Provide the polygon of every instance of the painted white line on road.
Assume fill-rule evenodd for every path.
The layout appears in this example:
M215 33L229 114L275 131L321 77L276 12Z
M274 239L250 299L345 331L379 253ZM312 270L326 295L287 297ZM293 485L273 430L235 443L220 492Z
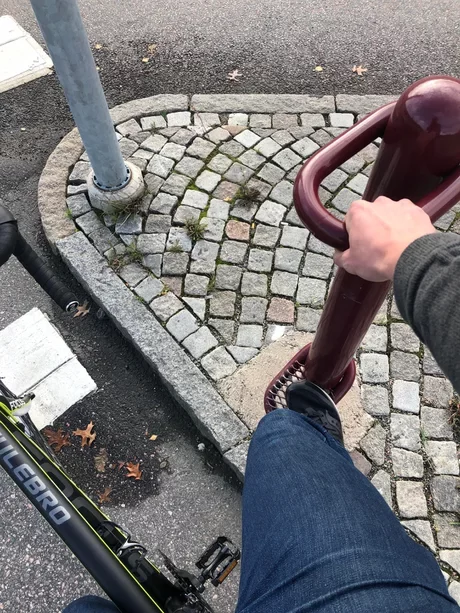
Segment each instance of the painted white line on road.
M34 308L4 329L0 331L0 376L7 387L17 395L32 391L37 395L32 405L31 415L35 424L40 428L51 423L78 401L97 389L95 382L78 360L55 327L51 324L46 315L38 309Z
M39 44L9 15L0 17L0 92L9 90L32 80L51 73L52 61Z

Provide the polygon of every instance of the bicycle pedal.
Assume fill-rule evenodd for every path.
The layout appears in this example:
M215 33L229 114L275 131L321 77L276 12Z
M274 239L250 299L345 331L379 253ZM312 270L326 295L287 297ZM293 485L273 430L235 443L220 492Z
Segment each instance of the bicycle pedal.
M210 580L215 587L221 585L234 569L236 567L241 556L240 551L228 538L221 536L214 541L206 550L196 563L197 568L201 570L201 576L204 581Z

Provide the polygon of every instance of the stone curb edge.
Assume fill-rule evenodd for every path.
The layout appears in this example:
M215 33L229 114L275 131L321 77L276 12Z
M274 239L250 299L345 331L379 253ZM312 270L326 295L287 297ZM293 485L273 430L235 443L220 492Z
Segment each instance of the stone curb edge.
M49 157L38 183L38 205L44 231L53 251L59 254L82 286L111 318L119 330L131 342L160 377L172 395L188 413L203 435L212 441L241 481L243 480L250 433L246 426L229 407L192 361L175 342L171 342L169 335L148 309L138 301L98 252L67 215L66 188L70 169L78 160L84 149L77 128L65 136ZM315 97L306 95L280 94L245 94L179 95L164 94L136 100L114 107L110 112L115 125L127 120L157 113L192 110L202 112L315 113L350 112L360 116L394 100L397 96L369 95L344 95Z

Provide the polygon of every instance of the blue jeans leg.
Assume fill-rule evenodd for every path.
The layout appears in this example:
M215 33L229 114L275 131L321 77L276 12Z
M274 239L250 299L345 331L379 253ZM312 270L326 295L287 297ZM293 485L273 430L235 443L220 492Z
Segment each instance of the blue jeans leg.
M73 602L64 609L63 613L119 613L119 609L114 604L107 600L96 596L86 596Z
M409 537L390 508L369 480L355 468L347 452L321 428L302 415L288 410L276 410L262 419L250 445L243 497L243 548L240 593L237 613L460 613L460 609L449 596L444 579L432 554Z

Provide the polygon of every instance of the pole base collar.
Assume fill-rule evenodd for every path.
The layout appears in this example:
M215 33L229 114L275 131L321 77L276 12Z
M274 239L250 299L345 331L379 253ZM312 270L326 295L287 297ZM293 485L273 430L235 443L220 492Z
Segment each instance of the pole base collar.
M123 211L127 206L141 198L145 192L145 185L142 173L139 167L129 162L125 162L130 174L130 179L124 186L112 190L102 189L97 186L94 180L94 173L91 171L87 178L88 194L92 206L108 214L114 214Z

